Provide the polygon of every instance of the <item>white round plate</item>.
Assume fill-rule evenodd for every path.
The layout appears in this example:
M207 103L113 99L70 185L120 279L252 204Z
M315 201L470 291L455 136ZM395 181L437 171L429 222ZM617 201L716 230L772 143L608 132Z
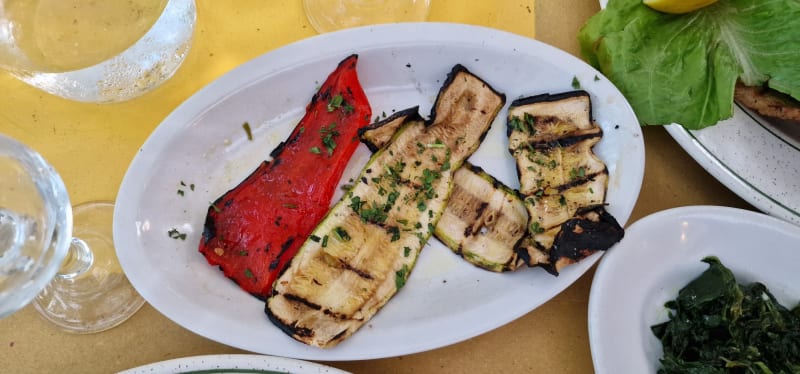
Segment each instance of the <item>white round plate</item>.
M589 337L594 366L597 373L655 373L660 366L658 361L662 354L661 343L651 332L650 326L667 321L669 310L663 305L677 296L677 292L709 267L700 260L707 256L714 255L733 272L738 282L744 284L758 281L765 284L783 306L794 307L800 300L800 273L796 270L800 261L800 227L761 213L727 207L693 206L672 209L652 214L633 223L626 231L624 239L603 257L593 279L589 302Z
M452 24L422 23L374 26L325 34L275 50L243 65L204 88L170 114L143 145L126 174L118 195L114 225L114 237L120 263L134 286L151 305L172 320L194 332L224 344L259 353L317 360L355 360L395 356L432 349L461 341L508 323L552 298L582 275L600 257L599 253L553 277L541 269L526 269L510 274L494 274L466 263L437 241L431 241L423 251L406 286L369 323L342 344L327 350L307 346L291 339L267 320L262 302L241 291L216 268L209 266L197 250L208 204L247 176L293 128L320 82L350 53L359 53L358 72L376 116L417 105L427 114L448 72L459 62L512 99L525 95L571 91L574 78L592 95L594 118L604 130L604 138L594 149L609 169L608 211L624 226L637 199L643 177L644 149L639 124L627 102L611 83L592 68L567 53L525 37L486 28ZM472 161L512 187L518 187L514 163L507 150L504 107ZM342 181L356 175L370 155L362 145L353 158ZM171 239L166 233L173 228L189 236L184 240ZM241 125L248 121L254 138L249 142Z
M187 357L163 361L125 370L118 374L246 374L268 374L287 373L346 374L347 372L324 365L293 359L262 355L237 354L233 355L208 355Z
M716 179L747 202L764 212L791 222L800 226L800 125L765 118L736 103L733 117L701 130L688 130L677 124L665 126L668 132L688 154ZM609 0L599 0L601 7L604 9Z

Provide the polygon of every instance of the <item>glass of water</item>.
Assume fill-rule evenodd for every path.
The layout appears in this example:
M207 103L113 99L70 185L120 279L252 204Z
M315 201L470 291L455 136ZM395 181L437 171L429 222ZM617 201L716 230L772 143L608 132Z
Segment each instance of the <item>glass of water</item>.
M145 302L128 281L116 258L112 237L113 204L104 202L91 202L72 207L65 187L57 172L36 152L13 139L0 135L0 319L32 302L43 317L63 330L75 333L88 333L104 331L123 322L140 309Z
M196 16L195 0L0 0L0 68L29 84L52 94L73 100L98 103L123 101L137 97L158 86L171 77L182 63L190 48Z

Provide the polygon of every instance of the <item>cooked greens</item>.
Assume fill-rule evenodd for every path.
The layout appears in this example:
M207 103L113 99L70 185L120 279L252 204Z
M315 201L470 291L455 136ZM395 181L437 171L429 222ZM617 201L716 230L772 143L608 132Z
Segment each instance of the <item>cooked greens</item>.
M641 0L610 0L606 9L591 18L580 32L579 39L583 56L612 80L630 102L643 126L679 123L690 129L702 128L732 116L734 84L739 78L747 85L755 86L765 84L771 88L800 100L800 70L796 67L800 58L800 29L797 22L800 17L800 2L796 0L721 0L712 5L687 14L673 15L658 12L644 5Z
M800 373L800 304L790 310L779 304L763 284L757 282L744 286L738 284L731 271L722 264L717 257L710 256L702 260L711 266L702 274L679 291L678 297L665 305L672 310L669 321L651 327L653 332L661 341L664 349L660 373Z

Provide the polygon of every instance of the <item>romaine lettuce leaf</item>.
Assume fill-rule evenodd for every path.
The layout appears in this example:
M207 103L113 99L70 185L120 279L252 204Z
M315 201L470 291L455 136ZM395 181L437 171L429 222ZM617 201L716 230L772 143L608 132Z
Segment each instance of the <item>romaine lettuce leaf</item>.
M740 79L747 85L765 85L800 100L800 0L723 0L694 12L682 15L671 15L656 11L642 4L641 0L610 0L606 8L591 18L580 31L579 40L584 58L611 79L631 103L642 125L656 125L679 123L690 129L700 129L731 117L733 112L733 92L736 80Z

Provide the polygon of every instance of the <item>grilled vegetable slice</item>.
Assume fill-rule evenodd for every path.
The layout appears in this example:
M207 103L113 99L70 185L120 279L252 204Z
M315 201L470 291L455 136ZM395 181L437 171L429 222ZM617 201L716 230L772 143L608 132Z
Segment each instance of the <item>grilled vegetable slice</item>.
M406 282L420 251L431 235L449 197L454 170L478 147L493 119L505 103L505 97L458 64L450 73L436 101L430 123L424 123L418 118L406 122L393 137L391 143L374 154L361 172L358 181L332 209L303 245L286 270L277 280L265 310L269 318L285 332L303 343L321 347L332 347L349 336L370 319Z
M390 143L393 137L404 124L411 121L417 121L421 120L418 106L399 111L382 120L376 122L362 128L358 132L359 138L368 148L371 152L375 153Z
M371 116L370 106L358 80L356 69L357 56L353 55L342 61L313 97L304 116L286 141L280 144L271 154L272 160L264 162L240 184L217 199L208 210L199 250L211 265L219 265L225 275L233 280L244 290L260 298L268 296L274 279L325 214L347 163L358 144L356 137L359 128L368 124Z
M455 172L453 192L442 217L436 226L435 233L437 238L467 261L477 266L491 271L500 272L514 270L524 263L519 261L515 247L526 233L528 214L522 201L516 192L498 181L479 167L467 163Z
M436 225L434 233L436 238L468 262L487 270L498 272L514 270L522 264L518 259L516 245L526 233L528 214L522 201L517 192L501 183L480 168L465 161L463 166L455 171L453 179L453 190L441 218ZM396 113L390 117L358 130L361 139L373 153L384 147L403 123L414 116L418 116L418 107L413 107Z
M540 265L557 274L563 266L581 259L598 250L604 250L622 238L622 229L614 219L602 209L608 180L608 171L603 162L593 153L592 148L602 137L602 130L591 120L591 104L589 94L583 91L574 91L556 95L545 94L516 100L509 109L508 120L509 150L517 163L517 170L520 180L520 190L530 217L528 231L530 236L520 244L519 255L531 266ZM580 250L560 250L573 244L583 244L581 231L591 227L592 235L608 235L607 239L595 244L580 245Z

